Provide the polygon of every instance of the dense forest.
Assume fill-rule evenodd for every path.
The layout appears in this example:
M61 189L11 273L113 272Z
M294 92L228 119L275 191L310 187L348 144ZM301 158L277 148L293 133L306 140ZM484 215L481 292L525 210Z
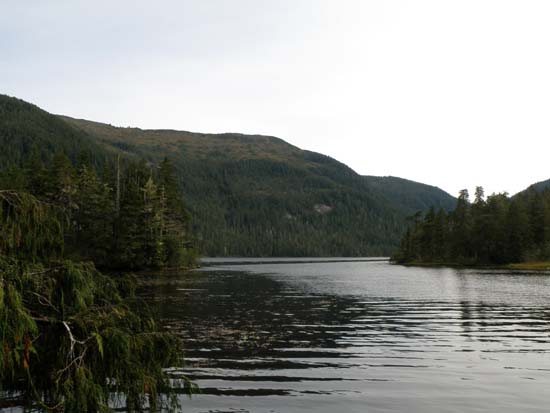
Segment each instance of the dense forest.
M0 97L0 189L23 191L61 209L70 225L65 228L64 241L65 253L68 257L93 261L100 268L140 269L167 266L192 266L197 254L191 234L191 219L182 199L175 168L168 159L160 159L155 163L109 151L93 142L88 136L36 107L14 98Z
M155 168L142 162L132 162L108 166L99 174L85 156L74 165L64 153L57 153L49 164L44 164L38 156L32 155L22 168L13 167L7 172L0 175L0 188L21 191L31 194L41 201L55 206L63 211L65 219L69 222L64 231L64 249L67 257L93 261L99 268L118 269L136 269L157 268L165 266L192 266L197 255L190 238L189 217L179 196L173 168L167 159Z
M193 265L197 254L190 231L190 217L182 202L174 168L167 159L153 164L107 152L59 120L51 122L51 116L32 106L13 99L1 99L0 104L0 136L2 165L0 174L0 407L21 404L44 411L89 412L106 411L115 406L124 406L127 411L142 411L145 406L175 408L176 398L165 397L174 385L193 388L187 381L171 381L162 368L181 365L180 345L174 336L162 331L143 303L134 294L135 283L129 276L116 275L112 272ZM111 272L111 277L100 273L97 268Z
M448 210L453 207L455 199L438 188L394 177L361 176L345 165L327 156L297 148L276 137L232 133L208 134L166 130L143 130L135 128L125 128L49 114L32 104L0 94L0 172L23 167L33 158L36 163L49 163L55 154L64 153L78 174L83 160L94 170L99 180L110 187L112 203L117 156L121 157L123 174L125 165L145 161L145 169L149 168L156 180L159 165L167 158L173 167L176 185L181 192L190 217L187 223L195 237L194 243L205 256L336 256L387 255L397 248L408 214L418 210L425 210L432 205ZM16 173L8 178L12 183L21 176Z
M457 200L438 188L394 177L362 176L333 158L298 148L276 137L234 134L206 134L168 130L144 130L136 128L124 128L93 122L61 117L69 124L93 137L95 143L111 151L121 151L127 155L139 156L156 163L165 156L171 159L176 169L187 204L193 217L193 231L199 239L201 250L206 256L343 256L388 255L398 247L407 216L418 210L426 211L431 205L451 210Z
M494 194L486 198L480 186L472 202L467 191L462 191L457 200L437 188L398 178L362 176L332 158L297 148L273 137L230 134L213 135L171 131L144 131L55 116L21 100L0 95L0 300L0 407L28 402L32 408L47 411L106 411L120 403L129 411L142 411L145 406L173 408L177 399L160 396L178 384L191 391L191 382L169 380L162 367L181 365L178 339L161 330L145 306L134 295L135 282L120 273L136 270L194 266L200 245L206 255L283 256L350 256L387 254L398 247L408 215L416 211L393 259L404 263L500 264L550 259L550 189L545 181L511 198L506 194Z
M550 189L540 186L533 186L513 197L509 197L506 193L494 194L485 198L483 187L477 187L472 202L467 190L461 190L455 210L448 212L431 208L426 214L418 213L411 217L411 223L402 240L399 250L394 257L395 261L403 263L430 263L472 265L484 265L544 261L550 261Z

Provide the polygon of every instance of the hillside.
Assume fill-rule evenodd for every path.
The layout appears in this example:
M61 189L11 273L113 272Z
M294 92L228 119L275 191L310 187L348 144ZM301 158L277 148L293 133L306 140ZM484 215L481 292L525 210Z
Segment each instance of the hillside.
M453 210L456 205L457 200L444 191L437 187L420 183L406 179L390 176L383 177L371 176L364 176L364 178L371 189L379 193L392 203L398 205L403 210L405 210L412 214L420 210L424 211L428 210L432 206L436 209L442 208L447 211Z
M32 156L44 161L48 160L57 152L64 152L72 161L84 154L89 157L96 163L101 163L110 155L103 146L99 145L92 140L88 134L77 128L72 127L62 120L42 110L36 106L15 98L0 94L0 169L7 169L13 166L20 166L29 161Z
M193 226L205 255L255 256L388 255L397 247L408 215L433 205L449 209L456 200L437 188L393 177L362 177L345 165L327 156L297 148L278 138L268 136L233 134L206 134L168 130L143 130L136 128L121 128L100 123L52 115L35 106L14 98L0 96L0 171L6 171L12 165L22 165L35 155L46 161L57 152L64 151L72 160L83 155L100 165L118 153L125 158L145 158L154 168L167 156L175 165L188 208L193 218Z
M434 205L448 209L454 207L455 199L437 188L397 178L362 177L343 164L327 156L297 148L278 138L267 136L232 134L206 134L168 130L143 130L135 128L119 128L99 123L63 117L67 122L93 136L106 147L115 148L142 156L156 164L164 157L172 159L177 166L188 205L195 219L195 229L203 241L203 251L209 255L272 255L276 256L361 255L385 255L391 253L397 244L407 216L418 210L425 210Z
M533 190L537 192L541 192L545 190L550 188L550 179L547 180L538 182L529 186L528 188L523 191L519 192L517 195Z

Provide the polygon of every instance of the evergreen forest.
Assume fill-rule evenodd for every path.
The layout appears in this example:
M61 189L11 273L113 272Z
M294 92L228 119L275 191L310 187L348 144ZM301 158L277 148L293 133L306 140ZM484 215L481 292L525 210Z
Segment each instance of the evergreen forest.
M0 94L0 395L0 408L24 403L27 408L45 411L85 412L108 411L119 406L129 411L177 408L174 385L191 392L195 389L190 381L170 379L163 368L183 364L178 338L162 330L155 318L135 294L136 281L128 271L195 267L199 251L210 256L372 256L394 253L394 261L402 263L489 265L550 260L550 188L544 181L511 198L505 193L486 196L479 186L472 201L464 189L457 200L438 188L395 177L362 176L328 156L302 150L272 136L231 134L213 135L179 131L124 128L52 115L26 102Z
M399 263L423 263L469 265L499 265L513 263L550 261L550 189L544 186L533 186L511 198L505 193L493 194L485 198L483 187L477 187L472 201L467 190L462 190L459 195L455 209L449 212L432 208L426 213L418 212L410 218L410 225L402 239L400 248L393 258Z
M149 130L119 127L83 120L61 117L67 124L88 135L94 143L111 151L144 158L151 162L158 162L166 156L172 161L178 173L179 183L192 216L192 228L197 237L201 252L208 256L388 256L398 247L407 216L418 210L425 211L431 206L452 209L456 199L439 188L395 177L361 176L347 166L328 156L298 148L276 137L230 133L210 134L168 130ZM365 153L365 159L378 154Z
M171 390L178 385L191 392L193 385L184 379L174 381L167 376L164 367L182 365L181 346L176 337L162 329L146 306L135 294L136 280L127 271L194 266L197 253L190 230L190 217L183 203L173 165L167 160L153 164L104 151L58 120L54 121L37 108L13 99L3 99L0 106L0 142L5 160L0 172L0 408L19 405L41 411L96 412L121 407L130 412L161 408L177 409L177 401Z
M83 165L94 169L98 179L109 187L111 204L114 198L116 159L121 158L121 209L124 202L124 188L137 180L138 187L151 175L156 186L160 166L166 159L172 167L175 185L181 192L189 219L185 222L194 237L193 244L206 256L387 256L397 248L408 215L418 210L426 211L431 205L450 210L456 199L438 188L394 177L361 176L345 165L325 155L300 149L276 137L232 133L212 134L167 130L146 130L111 125L53 115L31 104L15 98L0 95L0 175L15 169L7 179L13 184L22 179L20 169L28 166L31 159L37 165L50 163L53 156L62 153L70 160L76 173L80 173ZM117 261L129 261L118 244ZM123 242L122 233L117 242Z

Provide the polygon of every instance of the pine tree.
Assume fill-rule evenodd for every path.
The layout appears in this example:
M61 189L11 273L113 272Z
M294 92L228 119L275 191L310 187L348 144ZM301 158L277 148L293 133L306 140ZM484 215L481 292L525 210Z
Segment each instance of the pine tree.
M78 172L76 190L74 201L76 206L73 215L73 226L71 230L72 239L71 246L81 257L92 260L99 266L106 266L113 247L114 223L115 216L111 188L100 181L94 170L82 165Z

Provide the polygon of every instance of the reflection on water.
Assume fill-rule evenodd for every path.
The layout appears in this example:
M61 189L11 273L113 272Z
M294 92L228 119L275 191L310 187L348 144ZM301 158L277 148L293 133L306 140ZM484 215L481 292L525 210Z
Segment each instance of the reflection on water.
M167 325L184 338L187 367L182 373L197 381L203 393L184 403L191 412L388 412L392 411L427 412L499 411L516 412L548 411L546 392L550 381L550 276L496 271L460 271L448 269L413 269L376 262L347 261L314 263L220 264L149 287L144 293L158 308Z

